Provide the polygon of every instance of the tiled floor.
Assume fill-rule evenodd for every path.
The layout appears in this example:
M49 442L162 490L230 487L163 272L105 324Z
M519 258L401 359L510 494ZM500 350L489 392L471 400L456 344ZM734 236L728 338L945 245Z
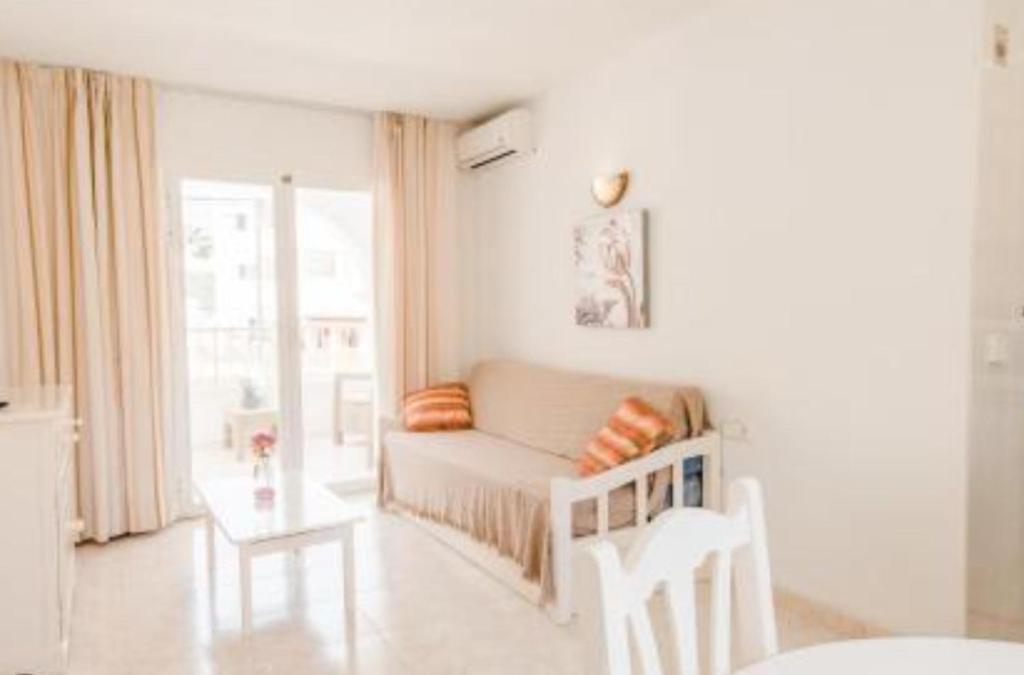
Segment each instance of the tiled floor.
M215 593L210 594L206 568L202 521L186 521L153 535L128 538L103 546L80 547L71 651L71 675L214 674L227 675L397 673L416 675L514 673L518 675L584 674L580 627L558 627L537 609L413 525L394 516L375 512L366 498L371 517L357 535L359 575L358 611L347 621L341 605L341 556L337 546L314 547L299 556L273 555L254 562L253 635L247 640L240 635L236 553L226 541L218 539ZM841 637L785 614L778 617L783 649Z

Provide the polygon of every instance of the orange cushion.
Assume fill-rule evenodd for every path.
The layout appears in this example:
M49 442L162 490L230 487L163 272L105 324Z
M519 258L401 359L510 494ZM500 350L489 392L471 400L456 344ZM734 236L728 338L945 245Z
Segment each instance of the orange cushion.
M468 429L472 427L472 421L468 388L463 383L447 383L426 388L407 394L404 399L403 416L406 429L410 431L434 431Z
M670 419L642 399L635 397L629 397L623 401L604 427L590 440L585 451L577 460L577 470L582 477L602 472L630 460L644 456L673 437L674 425Z

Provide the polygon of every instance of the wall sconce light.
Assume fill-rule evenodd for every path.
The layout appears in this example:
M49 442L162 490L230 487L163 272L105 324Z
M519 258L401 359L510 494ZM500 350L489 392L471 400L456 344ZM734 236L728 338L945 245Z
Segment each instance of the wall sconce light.
M596 202L603 207L609 208L619 203L625 194L629 181L629 173L626 171L621 171L615 174L601 175L594 178L592 184L592 194Z

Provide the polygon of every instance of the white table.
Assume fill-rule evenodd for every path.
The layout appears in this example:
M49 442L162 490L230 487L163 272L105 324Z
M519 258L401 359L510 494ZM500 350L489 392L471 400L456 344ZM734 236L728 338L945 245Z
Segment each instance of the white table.
M1021 675L1024 671L1024 644L948 638L884 638L830 643L784 653L766 661L738 671L733 675Z
M251 561L254 556L290 550L294 551L306 546L335 541L342 543L345 610L351 612L355 606L354 526L366 518L363 511L350 505L321 485L307 479L299 472L283 472L275 482L277 493L271 504L257 504L253 491L255 482L249 477L219 479L203 483L197 487L206 506L207 561L211 585L215 579L215 526L239 550L242 631L247 633L251 628Z

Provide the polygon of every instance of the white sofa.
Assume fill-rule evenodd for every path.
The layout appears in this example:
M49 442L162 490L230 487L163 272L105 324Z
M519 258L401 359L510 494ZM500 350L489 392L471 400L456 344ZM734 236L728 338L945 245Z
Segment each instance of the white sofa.
M702 397L698 389L573 372L509 361L489 361L476 365L468 380L475 429L449 432L413 433L392 426L382 431L379 501L382 506L410 516L531 599L551 607L557 621L568 621L572 611L571 591L574 548L594 535L624 541L663 507L683 505L683 460L703 456L703 505L717 509L720 497L720 438L709 427ZM642 397L672 418L680 431L674 441L645 457L589 478L577 477L574 461L624 398L633 395Z

